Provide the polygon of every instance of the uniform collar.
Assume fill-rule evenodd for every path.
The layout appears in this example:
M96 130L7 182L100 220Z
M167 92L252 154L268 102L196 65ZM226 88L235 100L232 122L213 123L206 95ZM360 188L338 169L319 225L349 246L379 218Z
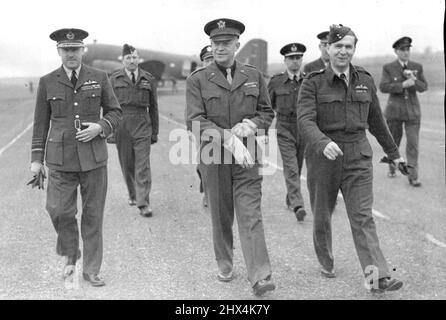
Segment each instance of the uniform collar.
M129 78L131 81L132 77L131 72L125 68L124 69L124 70L126 74ZM135 80L138 79L139 72L139 68L138 68L134 71L133 72L135 76Z
M357 71L355 67L350 63L348 69L348 73L346 73L346 76L350 85L351 81L352 82L355 77L357 77ZM331 66L330 64L326 69L327 75L329 79L330 79L332 83L334 82L335 78L338 78L340 81L339 74L336 73Z
M63 69L67 75L68 79L71 79L73 69L72 71L72 69L68 69L65 65L62 64ZM75 69L76 75L77 78L79 79L80 72L82 64L81 63L77 69Z
M296 75L297 79L297 81L300 77L300 71L299 71L295 74L291 73L288 69L286 69L285 74L287 75L287 79L286 78L284 82L286 82L286 80L294 80L293 79L294 75Z

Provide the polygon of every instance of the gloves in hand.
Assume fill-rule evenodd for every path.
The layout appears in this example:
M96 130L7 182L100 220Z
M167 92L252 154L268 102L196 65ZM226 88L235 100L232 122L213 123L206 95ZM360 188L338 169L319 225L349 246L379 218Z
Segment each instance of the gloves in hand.
M243 144L241 140L236 137L235 135L231 135L230 138L225 141L223 145L225 149L229 150L233 155L235 159L236 162L244 168L250 168L254 166L254 160L253 160L251 155L248 150Z
M38 162L33 162L31 165L31 170L34 174L33 178L26 184L32 186L32 188L37 187L40 189L44 189L44 181L46 177L45 169L44 168L43 164L42 164Z

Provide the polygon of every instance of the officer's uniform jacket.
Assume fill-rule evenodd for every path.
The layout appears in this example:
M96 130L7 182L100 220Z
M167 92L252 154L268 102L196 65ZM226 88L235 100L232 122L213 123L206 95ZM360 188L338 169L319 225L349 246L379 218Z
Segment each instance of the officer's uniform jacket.
M326 67L322 58L319 58L309 63L305 65L304 64L303 72L306 74L308 74L312 72L322 70L320 69L325 69Z
M262 129L266 131L270 125L274 116L269 95L265 81L260 71L253 66L235 61L236 66L233 78L232 85L230 85L218 67L215 62L204 68L198 69L187 78L186 107L186 122L188 130L192 130L192 122L197 120L200 124L200 133L202 141L211 140L215 142L222 143L224 136L224 129L230 129L245 118L249 119L257 125L257 129ZM203 131L209 129L214 129L219 133L221 140L215 141L215 138ZM208 142L204 142L202 146Z
M74 88L62 66L40 79L38 88L34 120L32 144L32 161L41 161L46 160L46 165L51 169L63 171L88 171L106 165L108 156L106 143L104 137L110 134L118 124L121 118L121 109L105 72L87 66L82 64L76 85ZM78 118L80 122L97 122L103 129L103 136L98 135L89 142L81 142L75 139L76 130L75 122Z
M280 73L273 76L268 84L268 91L270 96L272 107L277 113L277 120L285 120L289 121L296 120L296 116L297 100L299 88L301 82L298 75L297 82L290 79L289 78L288 72L284 72Z
M406 69L415 71L417 79L414 86L403 89L401 83L407 79L403 73L403 68L397 59L395 61L384 65L382 76L379 88L384 93L390 93L385 111L385 117L389 120L393 119L404 120L420 120L421 115L420 104L416 92L422 92L427 90L427 83L424 77L422 65L412 61L408 61Z
M110 78L113 89L124 113L129 110L139 110L148 114L146 118L149 126L143 130L135 130L139 128L133 128L135 132L132 132L132 137L144 137L152 135L158 135L159 116L158 112L157 95L157 84L155 78L148 72L138 67L138 77L134 86L123 68L114 73Z
M305 139L316 152L322 153L326 145L330 142L348 142L357 141L365 137L365 130L368 129L376 138L388 156L392 159L399 158L399 153L386 124L382 114L373 79L369 73L362 68L350 65L349 87L329 68L309 74L303 81L299 92L298 105L298 125ZM369 145L368 150L359 150L367 156L373 156Z

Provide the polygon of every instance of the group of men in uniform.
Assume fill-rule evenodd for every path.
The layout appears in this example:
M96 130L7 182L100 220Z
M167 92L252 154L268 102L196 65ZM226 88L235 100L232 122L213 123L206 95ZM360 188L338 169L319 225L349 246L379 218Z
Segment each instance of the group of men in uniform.
M420 65L407 60L411 39L405 36L393 45L400 61L384 66L381 91L391 93L386 111L387 125L380 107L373 79L367 71L351 64L358 39L349 27L333 24L328 31L319 33L321 58L305 66L301 72L305 45L296 42L285 45L281 51L287 71L272 77L268 85L258 68L237 61L234 56L240 46L239 38L246 28L240 21L222 18L207 23L203 29L212 42L199 53L204 66L196 70L186 79L186 119L187 129L192 130L194 121L199 125L200 163L197 169L202 181L201 189L205 194L205 202L210 208L214 249L218 270L217 279L227 283L236 277L233 264L233 232L234 212L237 219L242 251L253 293L258 296L275 289L264 232L261 210L262 176L259 171L262 165L255 135L267 131L276 115L277 138L284 165L284 173L287 190L285 203L301 222L306 215L300 184L300 177L304 156L307 164L307 182L313 219L313 240L322 275L329 278L336 277L331 238L331 218L339 189L343 195L358 256L365 276L373 292L399 290L403 282L390 277L387 263L380 249L372 213L373 193L372 150L365 134L366 128L374 135L392 163L389 176L395 176L395 167L404 161L398 150L403 123L412 139L407 148L409 163L414 165L409 179L410 185L419 186L416 165L420 111L416 91L422 92L428 88ZM102 258L102 223L107 184L107 150L105 139L114 134L122 171L129 195L129 205L137 205L143 217L152 217L149 195L151 186L150 167L150 146L158 140L158 116L156 83L151 75L138 67L139 57L135 48L126 44L123 48L123 69L112 74L110 82L106 73L82 64L83 40L89 34L79 29L62 29L51 33L50 38L56 41L63 66L40 79L34 118L31 171L35 174L42 172L44 158L49 170L47 208L58 236L56 252L66 258L63 277L72 276L76 262L80 257L76 202L78 185L82 198L83 277L95 287L106 284L99 275ZM398 100L404 99L405 107L394 110ZM367 278L374 271L373 281Z

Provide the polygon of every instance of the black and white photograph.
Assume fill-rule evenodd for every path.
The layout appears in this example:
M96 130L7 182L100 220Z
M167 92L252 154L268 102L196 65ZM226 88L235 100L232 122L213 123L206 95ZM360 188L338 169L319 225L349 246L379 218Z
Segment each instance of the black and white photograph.
M73 2L17 0L2 3L0 53L0 300L171 300L163 313L180 318L245 315L265 319L279 310L273 301L341 300L446 300L445 73L443 29L445 13L445 1L387 0L358 1L234 0L77 1Z

